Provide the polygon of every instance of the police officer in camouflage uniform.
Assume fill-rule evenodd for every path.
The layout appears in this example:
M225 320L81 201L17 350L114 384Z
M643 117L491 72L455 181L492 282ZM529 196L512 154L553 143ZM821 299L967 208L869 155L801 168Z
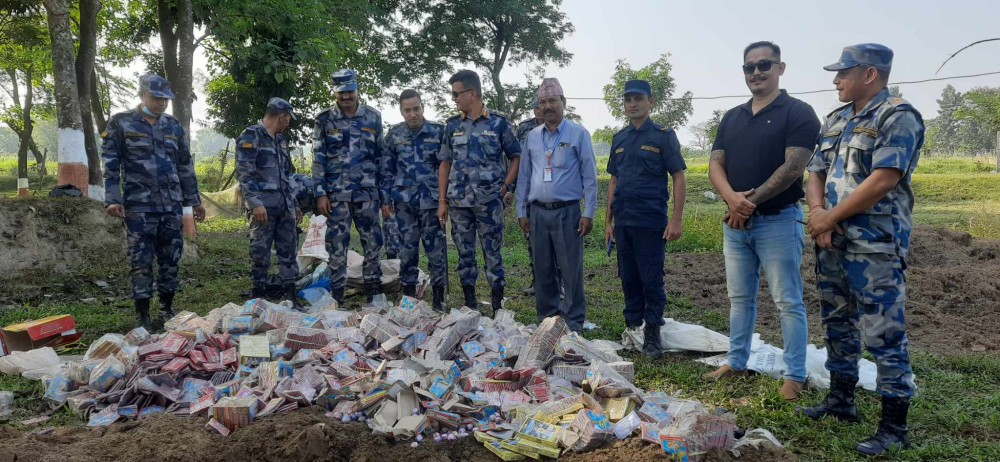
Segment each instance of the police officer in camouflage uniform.
M170 99L174 97L167 79L151 74L139 78L141 103L136 109L116 114L110 119L102 136L102 152L106 193L105 199L106 213L113 217L124 218L128 237L133 297L138 325L152 332L149 306L153 291L153 260L155 255L158 265L157 291L160 299L160 310L163 321L173 317L172 304L178 285L178 264L183 251L182 222L183 207L192 206L196 221L204 220L205 210L201 203L187 137L179 121L165 112Z
M444 125L424 120L421 97L415 90L406 89L399 96L400 110L405 121L392 127L386 138L386 155L384 159L383 196L392 201L395 220L403 234L400 249L402 286L404 295L415 296L418 272L418 254L421 240L427 255L433 294L432 306L437 310L444 311L444 294L447 281L447 259L444 229L437 217L439 197L438 182L439 154L444 140Z
M879 44L861 44L844 48L840 61L824 68L838 73L834 79L840 101L849 103L827 115L820 134L819 145L808 168L810 175L807 191L810 212L808 229L816 244L816 269L828 355L826 367L831 373L831 389L822 403L797 410L815 420L827 415L852 422L859 421L854 400L862 338L876 362L878 391L882 398L881 420L876 434L856 446L857 451L871 456L909 447L907 412L915 387L908 355L908 342L904 327L905 275L914 197L910 182L924 139L924 125L920 114L905 100L890 96L886 88L893 56L891 49Z
M379 290L381 276L380 257L383 241L379 218L380 206L384 217L389 215L389 205L382 200L380 188L381 162L384 152L384 143L381 113L373 108L359 103L356 71L342 68L332 75L337 104L316 116L313 138L314 159L312 172L318 213L328 216L326 246L330 256L329 263L332 295L339 303L343 302L344 288L346 281L347 251L350 241L350 227L352 220L359 233L364 256L363 277L368 303Z
M257 123L246 128L236 140L237 171L246 208L251 212L250 239L252 298L265 298L267 273L271 263L271 248L273 243L278 259L278 278L281 283L284 297L298 306L295 282L298 276L296 253L298 239L296 227L301 218L301 212L296 205L296 197L289 178L294 171L287 143L281 133L295 117L291 106L286 100L275 97L268 101L264 118Z
M483 102L480 78L473 70L461 70L448 79L452 87L452 96L461 113L448 119L445 126L445 141L439 155L441 162L439 173L439 200L438 217L442 222L448 217L451 206L452 233L459 255L458 272L462 286L466 307L477 307L475 288L478 272L476 266L475 247L477 235L481 242L491 297L492 314L501 307L505 284L505 276L501 253L503 234L503 213L505 201L509 201L508 192L514 192L521 149L512 125L505 115L486 108ZM509 157L509 167L505 167L503 156Z

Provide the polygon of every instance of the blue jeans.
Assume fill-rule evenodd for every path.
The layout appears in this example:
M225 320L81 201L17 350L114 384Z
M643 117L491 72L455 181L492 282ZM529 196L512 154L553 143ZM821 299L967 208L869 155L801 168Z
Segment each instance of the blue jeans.
M800 269L803 247L803 226L797 222L803 215L798 205L783 209L778 215L752 215L750 229L740 230L724 225L724 250L728 292L731 304L730 315L730 350L728 354L728 363L733 369L744 370L749 356L757 311L757 298L760 281L760 272L763 267L773 299L779 312L784 343L785 378L802 382L806 381L806 365L807 322Z

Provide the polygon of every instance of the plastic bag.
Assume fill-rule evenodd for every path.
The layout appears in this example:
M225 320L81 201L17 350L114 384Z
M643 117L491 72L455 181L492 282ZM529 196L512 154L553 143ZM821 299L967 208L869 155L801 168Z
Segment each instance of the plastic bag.
M124 365L120 361L113 357L107 357L91 371L89 383L90 388L102 392L108 391L115 383L119 379L125 375L126 369Z
M102 359L115 354L127 343L123 335L112 333L108 333L99 338L98 340L92 343L85 355L85 359Z
M69 393L74 385L73 381L64 374L59 374L48 380L47 379L46 390L43 399L51 401L60 405L66 402Z
M24 352L18 351L14 351L10 355L0 358L0 372L11 374L20 374L28 370L43 369L60 364L60 359L51 347L46 347Z
M743 437L736 442L731 450L736 457L740 458L740 448L751 447L759 449L762 446L770 446L776 449L784 448L778 439L776 439L772 433L765 429L761 428L756 428L747 431Z
M699 325L683 323L676 321L671 318L664 318L665 324L660 328L661 344L664 351L688 351L718 353L729 351L729 337ZM642 350L643 339L643 331L631 332L627 330L622 335L622 343L626 349Z
M310 257L325 261L329 260L329 255L326 249L326 244L325 239L327 224L327 218L322 215L315 215L309 219L309 227L306 233L305 239L298 253L298 257Z

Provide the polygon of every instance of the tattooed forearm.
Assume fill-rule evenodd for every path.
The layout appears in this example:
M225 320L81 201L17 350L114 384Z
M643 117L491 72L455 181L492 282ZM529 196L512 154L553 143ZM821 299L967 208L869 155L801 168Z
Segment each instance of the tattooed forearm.
M721 150L715 150L711 151L710 158L710 162L717 162L723 165L725 164L725 151L720 149Z
M747 198L755 204L760 204L772 198L785 190L794 183L796 179L801 179L805 168L812 156L812 151L802 147L788 147L785 151L786 162L772 174L765 183L755 189L754 193Z

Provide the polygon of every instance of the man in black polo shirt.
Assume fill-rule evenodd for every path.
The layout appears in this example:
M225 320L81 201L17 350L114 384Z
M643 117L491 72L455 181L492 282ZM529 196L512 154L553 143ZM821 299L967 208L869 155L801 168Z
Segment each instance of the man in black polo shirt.
M745 374L755 324L760 273L763 266L775 304L779 310L784 343L785 380L780 392L788 400L796 399L805 386L807 326L800 269L803 245L802 212L798 202L803 196L802 180L804 169L811 157L820 128L819 120L810 106L779 89L779 78L785 70L778 46L770 42L755 42L745 48L743 69L746 83L753 96L750 101L728 111L721 121L711 154L709 177L726 202L728 210L724 217L724 252L730 306L730 348L727 364L702 377L708 381Z

